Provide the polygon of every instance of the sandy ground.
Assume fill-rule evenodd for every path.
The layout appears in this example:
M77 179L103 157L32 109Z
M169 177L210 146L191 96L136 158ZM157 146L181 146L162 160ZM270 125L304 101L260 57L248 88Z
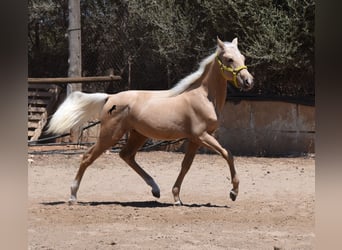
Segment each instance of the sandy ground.
M182 186L181 196L184 206L173 206L173 198L171 189L178 174L183 154L166 152L139 152L137 160L145 170L153 176L161 189L161 198L157 199L153 197L149 186L119 158L118 154L107 152L88 168L82 181L78 195L79 204L68 206L69 187L76 173L82 155L72 154L29 155L28 166L28 237L29 249L252 249L314 249L315 244L314 221L315 191L315 161L314 157L290 158L269 158L235 157L235 163L240 179L240 193L235 203L229 199L230 184L228 167L219 155L198 154Z

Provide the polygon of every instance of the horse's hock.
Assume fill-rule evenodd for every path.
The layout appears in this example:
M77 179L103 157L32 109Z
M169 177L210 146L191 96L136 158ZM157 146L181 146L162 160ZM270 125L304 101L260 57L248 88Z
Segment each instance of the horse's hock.
M233 154L240 155L280 156L283 155L297 155L301 154L314 153L315 125L315 107L291 103L275 101L259 101L241 100L238 104L231 102L226 102L222 116L220 129L217 132L217 138L223 146L230 149Z

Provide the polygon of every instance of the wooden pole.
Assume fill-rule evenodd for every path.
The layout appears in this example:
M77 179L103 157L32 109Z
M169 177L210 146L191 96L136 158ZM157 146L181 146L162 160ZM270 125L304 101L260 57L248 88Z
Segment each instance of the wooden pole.
M128 58L128 87L127 85L128 90L131 90L131 72L132 58L130 55Z
M80 4L80 0L68 0L69 20L68 34L69 48L69 56L68 63L69 61L68 77L81 77L82 68L81 65L82 60L81 53L81 27ZM81 91L82 87L81 83L72 83L74 84L69 83L67 86L67 95L69 95L75 91ZM77 142L80 133L77 129L73 130L73 128L70 132L70 142Z
M69 53L69 61L68 59L69 66L68 73L68 77L81 77L82 69L81 61L82 63L81 50L81 27L80 4L80 0L69 0L69 4L68 8L69 12L69 24L68 31ZM80 83L76 84L67 84L67 95L74 91L81 91L83 86Z
M37 83L43 84L48 83L57 84L74 83L78 83L87 82L91 83L102 82L108 82L112 81L121 80L121 76L114 75L110 75L108 76L103 76L83 77L74 77L62 78L64 77L56 78L28 78L28 83L32 83L30 84Z

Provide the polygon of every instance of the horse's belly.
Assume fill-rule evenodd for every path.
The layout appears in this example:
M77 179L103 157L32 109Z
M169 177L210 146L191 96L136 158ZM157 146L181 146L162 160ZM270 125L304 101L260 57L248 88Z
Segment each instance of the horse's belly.
M140 133L148 137L157 139L170 140L187 137L186 136L189 132L189 126L190 128L189 120L186 114L185 114L179 110L176 110L163 105L160 106L155 106L134 112L134 110L131 114L131 127Z
M161 118L153 119L145 119L147 118L137 121L133 126L134 129L147 137L157 139L166 140L170 140L187 137L188 132L186 131L188 130L184 122L178 122L167 120L162 120Z
M184 98L178 96L173 98L151 98L147 100L142 98L138 100L131 106L129 118L130 127L147 137L165 140L170 140L182 138L187 138L202 134L207 128L207 119L193 109L188 101Z

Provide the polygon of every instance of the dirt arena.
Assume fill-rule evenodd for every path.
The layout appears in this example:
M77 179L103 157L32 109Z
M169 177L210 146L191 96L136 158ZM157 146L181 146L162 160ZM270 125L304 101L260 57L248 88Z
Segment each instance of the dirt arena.
M240 179L240 193L235 203L229 199L230 184L228 167L219 155L198 154L182 185L181 196L184 206L179 207L173 206L172 187L180 169L183 153L157 152L139 152L137 160L145 170L153 176L161 189L161 198L157 199L153 197L149 186L119 158L118 154L107 152L88 168L82 181L78 194L78 204L71 206L66 202L69 197L69 187L76 173L81 156L77 154L68 155L64 154L29 155L28 164L28 249L192 249L314 249L315 243L314 221L315 197L315 157L280 158L235 157L235 163Z

